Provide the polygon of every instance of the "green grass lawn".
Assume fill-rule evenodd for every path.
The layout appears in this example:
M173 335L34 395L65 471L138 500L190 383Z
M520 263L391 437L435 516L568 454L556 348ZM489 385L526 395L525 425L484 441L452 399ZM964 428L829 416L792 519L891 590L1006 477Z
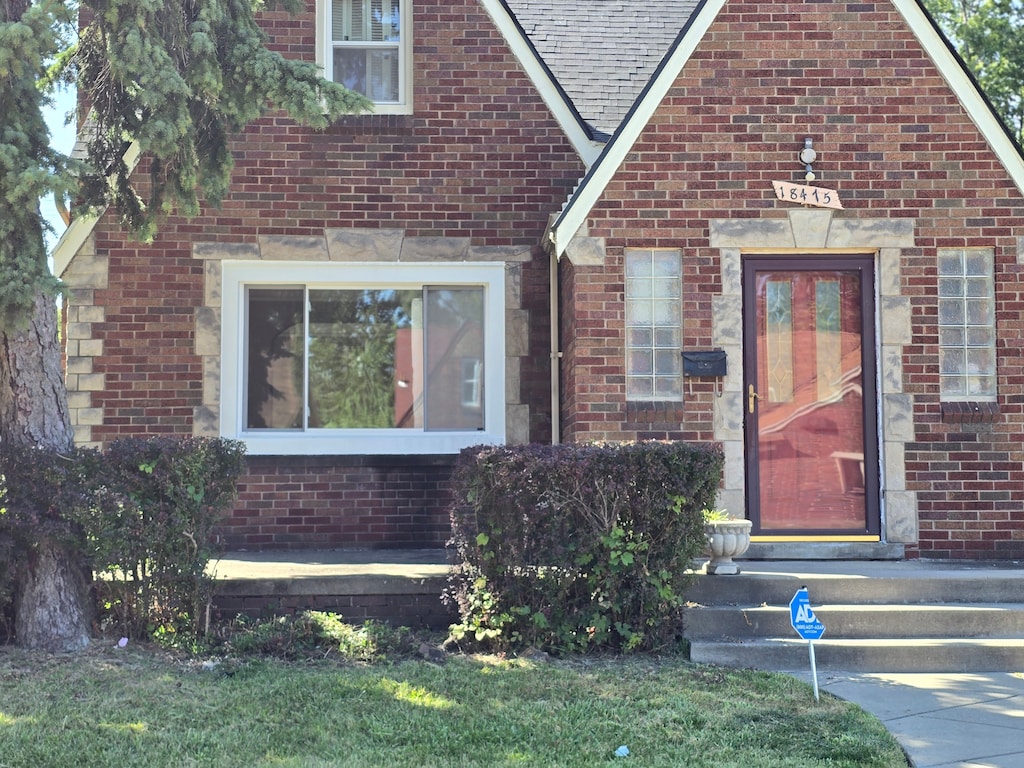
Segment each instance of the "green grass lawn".
M809 686L786 676L694 665L682 660L645 657L531 661L459 654L440 666L421 661L359 665L329 662L235 661L212 665L132 644L128 648L96 647L77 657L44 656L0 646L0 766L114 766L122 768L157 766L599 766L709 766L720 767L907 766L902 751L880 723L857 707L825 694L816 704ZM629 747L628 758L613 755L620 744Z

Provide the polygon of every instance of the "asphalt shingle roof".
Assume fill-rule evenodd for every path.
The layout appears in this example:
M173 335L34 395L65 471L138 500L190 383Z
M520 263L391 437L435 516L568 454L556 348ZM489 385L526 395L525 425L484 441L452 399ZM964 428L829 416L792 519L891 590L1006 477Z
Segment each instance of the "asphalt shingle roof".
M697 0L504 0L534 46L586 122L605 139L614 132L698 5Z

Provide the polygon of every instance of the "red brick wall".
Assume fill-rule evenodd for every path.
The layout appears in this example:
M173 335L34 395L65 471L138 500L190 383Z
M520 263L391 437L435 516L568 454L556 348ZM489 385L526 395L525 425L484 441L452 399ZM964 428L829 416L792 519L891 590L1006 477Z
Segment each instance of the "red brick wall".
M234 514L219 530L219 543L227 549L378 548L443 548L451 534L447 509L453 457L249 457L247 475L239 485L239 497Z
M913 342L903 358L904 392L913 394L916 441L907 446L907 490L917 491L921 510L920 555L940 557L1024 557L1024 300L1024 268L1017 260L1017 236L1024 233L1024 200L896 10L888 3L728 2L609 187L589 220L589 235L606 238L609 256L606 266L569 269L565 333L572 329L565 363L566 435L571 439L615 439L646 434L626 405L623 390L622 248L629 247L681 248L685 264L684 348L709 348L711 295L721 291L717 251L709 248L709 219L784 218L791 207L774 199L772 180L802 181L803 171L796 158L805 136L812 136L820 158L815 166L821 185L839 190L845 209L836 217L906 217L916 220L916 245L902 263L902 292L913 300ZM969 429L942 422L938 391L936 250L941 247L994 247L997 287L999 421ZM709 437L713 385L691 391L687 382L679 420L664 436Z
M192 241L252 245L260 235L323 236L325 228L403 228L407 236L463 237L480 246L534 246L535 259L523 267L524 308L530 310L530 358L523 358L522 386L531 403L531 439L546 440L550 434L548 332L548 261L538 246L549 214L563 203L583 169L572 148L483 10L472 0L418 0L413 5L415 34L414 115L350 116L318 134L277 115L254 124L233 146L236 163L231 191L219 210L205 210L193 221L170 217L152 244L140 244L125 235L109 213L96 228L96 253L109 256L109 287L95 292L95 302L106 309L105 321L94 323L94 337L104 339L103 355L95 359L93 371L106 377L105 389L93 395L93 406L104 409L104 423L93 428L93 440L108 441L122 435L149 433L191 434L193 408L202 403L202 367L194 351L195 309L203 304L203 264L191 256ZM265 460L254 460L232 522L224 527L224 541L234 546L439 546L448 536L442 488L445 469L408 467L398 470L285 461L268 471ZM314 53L313 3L307 1L307 13L299 16L266 15L267 29L279 50L312 60Z

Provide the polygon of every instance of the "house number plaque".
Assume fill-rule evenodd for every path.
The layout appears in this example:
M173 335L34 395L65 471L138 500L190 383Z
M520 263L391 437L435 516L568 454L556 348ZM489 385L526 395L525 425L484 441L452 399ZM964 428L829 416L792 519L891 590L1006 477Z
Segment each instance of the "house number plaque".
M837 190L810 186L781 181L772 181L778 199L783 201L826 208L843 209Z

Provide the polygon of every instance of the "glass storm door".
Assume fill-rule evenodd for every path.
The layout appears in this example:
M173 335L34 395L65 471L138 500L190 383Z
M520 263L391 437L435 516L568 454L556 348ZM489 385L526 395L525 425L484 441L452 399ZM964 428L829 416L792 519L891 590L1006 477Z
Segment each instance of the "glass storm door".
M878 538L880 528L875 370L873 258L857 256L821 258L745 257L744 262L744 342L745 366L744 397L748 515L753 522L753 533L764 537L840 539Z

